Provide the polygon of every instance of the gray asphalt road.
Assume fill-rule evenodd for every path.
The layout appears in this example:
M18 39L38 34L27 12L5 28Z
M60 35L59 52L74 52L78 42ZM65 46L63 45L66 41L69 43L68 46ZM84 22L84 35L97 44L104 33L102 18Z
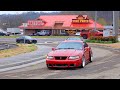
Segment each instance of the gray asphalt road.
M3 78L8 79L15 79L13 78L20 79L82 79L80 78L85 79L89 79L87 78L94 79L99 79L103 78L101 79L108 78L120 78L120 71L119 73L120 67L120 60L119 60L120 58L118 53L112 52L111 51L99 48L96 48L92 47L94 54L94 59L92 63L87 64L85 68L68 69L49 70L47 68L45 64L45 62L35 65L24 68L19 69L7 72L1 73L0 74L0 78L3 79Z
M5 65L6 65L19 62L26 61L36 58L40 58L39 57L47 55L48 52L52 50L51 47L42 45L37 45L38 47L39 48L35 51L27 53L20 54L15 56L3 58L0 58L0 66Z
M39 43L48 42L52 42L59 41L57 42L65 40L65 38L36 38L38 42ZM0 38L0 42L11 43L16 43L16 39L14 38Z

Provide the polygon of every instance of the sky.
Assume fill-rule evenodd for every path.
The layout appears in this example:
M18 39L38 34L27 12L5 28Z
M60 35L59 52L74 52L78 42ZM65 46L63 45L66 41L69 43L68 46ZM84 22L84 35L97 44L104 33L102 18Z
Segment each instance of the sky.
M29 11L0 11L0 15L5 14L20 14L24 12L31 12ZM54 11L31 11L34 12L47 12L45 13L56 12Z

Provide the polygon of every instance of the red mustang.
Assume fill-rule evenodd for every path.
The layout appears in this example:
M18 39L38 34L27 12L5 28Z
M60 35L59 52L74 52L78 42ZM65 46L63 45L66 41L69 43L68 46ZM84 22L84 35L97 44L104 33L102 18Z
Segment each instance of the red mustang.
M88 62L92 62L92 61L91 57L93 56L91 48L90 48L86 42L79 40L67 40L65 41L64 41L57 46L56 48L52 48L52 50L47 56L46 60L46 64L48 68L52 68L56 67L61 68L78 67L83 67L81 68L85 67L85 66Z

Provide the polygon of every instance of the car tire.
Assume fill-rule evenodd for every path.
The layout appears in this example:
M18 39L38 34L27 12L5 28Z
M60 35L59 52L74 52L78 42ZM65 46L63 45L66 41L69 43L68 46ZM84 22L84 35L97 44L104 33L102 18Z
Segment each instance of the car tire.
M83 55L82 60L81 68L84 68L86 64L86 61L84 56Z
M20 43L20 41L18 40L15 42Z
M92 62L91 54L89 52L89 61Z
M87 35L83 35L83 39L87 39Z
M49 70L53 69L50 67L47 66L49 65L46 65Z

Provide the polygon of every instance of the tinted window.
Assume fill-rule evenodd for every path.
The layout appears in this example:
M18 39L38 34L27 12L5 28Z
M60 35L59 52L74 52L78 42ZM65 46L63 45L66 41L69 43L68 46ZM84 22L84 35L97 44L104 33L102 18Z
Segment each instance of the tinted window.
M33 39L29 36L25 36L26 39Z
M64 42L60 43L57 47L57 49L83 49L83 44L79 42Z
M66 40L81 40L81 38L69 38Z

